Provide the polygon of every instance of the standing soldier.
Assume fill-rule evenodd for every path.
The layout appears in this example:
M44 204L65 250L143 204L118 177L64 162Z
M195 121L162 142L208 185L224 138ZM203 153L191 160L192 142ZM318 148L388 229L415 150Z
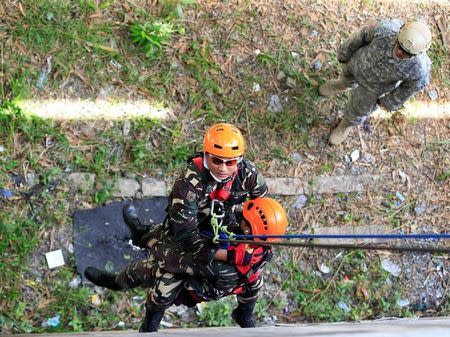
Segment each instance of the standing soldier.
M321 96L331 96L342 92L351 89L349 100L344 111L344 116L340 123L330 135L329 142L333 145L337 145L343 142L348 136L352 126L362 124L369 114L376 110L378 104L388 111L395 111L402 107L406 100L417 92L425 88L429 83L430 78L431 62L426 52L431 45L432 37L429 28L423 22L409 22L405 24L401 20L391 19L372 23L353 34L338 48L337 55L338 61L343 64L342 75L340 79L327 81L319 89Z
M267 192L267 186L263 177L258 171L253 163L243 158L246 143L239 129L230 124L222 123L211 127L204 136L202 153L198 153L188 160L188 164L176 181L170 195L166 218L163 224L152 227L143 240L138 237L143 234L139 220L133 207L124 207L124 219L131 228L133 240L148 248L150 252L149 261L139 261L129 266L125 273L120 273L117 279L113 274L92 268L85 274L93 283L119 289L133 287L136 281L144 279L149 275L148 285L150 289L146 309L146 317L140 331L156 331L163 316L165 309L171 305L182 288L186 275L221 280L224 288L235 281L236 274L226 268L236 269L233 265L212 263L214 259L223 261L224 250L207 238L201 232L212 233L211 220L227 225L227 230L233 232L239 228L239 224L236 220L234 214L248 198L252 199L263 197ZM250 320L256 298L251 298L246 301L240 301L237 310L242 313L249 313L238 316L238 325L245 326ZM157 274L158 282L153 282L154 277L153 266L158 263L159 270Z

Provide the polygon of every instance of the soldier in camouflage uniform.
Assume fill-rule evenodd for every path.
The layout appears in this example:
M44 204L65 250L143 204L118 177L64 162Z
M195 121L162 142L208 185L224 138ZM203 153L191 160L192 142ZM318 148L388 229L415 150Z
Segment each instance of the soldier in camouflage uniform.
M146 309L146 318L140 331L156 331L163 316L165 309L173 303L183 287L183 281L190 276L217 280L215 288L224 293L233 288L240 275L233 265L213 260L226 261L226 251L201 234L202 231L210 232L211 211L214 199L215 208L214 212L223 214L229 231L236 231L238 227L234 214L246 199L262 197L267 193L267 186L263 177L251 162L243 158L245 144L243 136L237 128L231 125L223 123L212 126L204 137L203 152L191 159L186 167L175 183L169 198L168 216L162 224L154 226L145 236L144 242L150 253L148 260L135 262L117 276L98 270L90 269L86 276L95 283L109 284L111 289L121 289L133 287L137 284L144 284L150 288ZM242 319L240 326L245 325L250 320L256 298L255 293L246 294L244 290L239 296L238 312L247 313ZM139 229L134 229L135 234L143 232Z
M343 118L339 125L330 135L329 142L333 145L339 144L345 140L354 125L362 124L369 114L376 110L378 105L389 111L395 111L402 107L406 100L417 92L423 89L429 84L430 78L431 62L426 53L431 43L431 33L427 26L420 22L411 22L404 24L401 20L393 19L371 23L352 35L338 48L337 55L338 61L344 65L341 78L337 80L329 80L319 88L320 94L324 96L330 96L351 89L349 100L345 109Z

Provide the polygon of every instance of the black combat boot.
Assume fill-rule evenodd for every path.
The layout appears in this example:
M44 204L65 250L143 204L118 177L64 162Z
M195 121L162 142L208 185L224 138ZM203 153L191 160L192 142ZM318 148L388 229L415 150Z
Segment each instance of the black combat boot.
M146 312L145 316L144 321L139 330L139 332L157 332L161 321L164 315L165 311L164 309L159 311L152 311L146 308Z
M256 325L255 321L253 317L253 312L256 302L256 300L255 300L245 303L239 303L237 308L234 309L232 313L232 317L235 322L242 328L254 328Z
M113 290L124 290L116 281L116 274L110 273L90 266L85 269L84 274L89 281L98 286L104 287Z
M134 245L140 246L141 240L144 235L149 231L148 227L143 225L138 216L137 211L133 204L129 203L123 206L123 218L125 222L129 228L131 232L131 238Z

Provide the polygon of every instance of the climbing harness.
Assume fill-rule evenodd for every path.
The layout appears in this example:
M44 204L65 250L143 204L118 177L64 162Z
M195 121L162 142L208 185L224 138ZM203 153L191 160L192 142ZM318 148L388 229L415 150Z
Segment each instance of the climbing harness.
M227 230L227 226L223 226L223 222L225 215L225 208L223 202L227 200L230 195L231 188L235 178L237 175L239 170L239 166L228 181L220 188L215 190L210 193L211 205L211 209L210 213L211 217L210 223L213 231L212 242L218 244L220 236L219 232L226 234L230 238L234 238L235 234ZM199 170L201 172L203 172L203 156L192 158L192 160Z

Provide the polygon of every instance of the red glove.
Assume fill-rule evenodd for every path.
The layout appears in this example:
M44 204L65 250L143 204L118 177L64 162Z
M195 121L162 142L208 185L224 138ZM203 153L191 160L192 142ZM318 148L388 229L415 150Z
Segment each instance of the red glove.
M248 265L252 266L260 262L264 254L263 247L251 248L246 244L242 243L235 246L230 245L228 248L227 257L227 262L230 264L244 266Z

